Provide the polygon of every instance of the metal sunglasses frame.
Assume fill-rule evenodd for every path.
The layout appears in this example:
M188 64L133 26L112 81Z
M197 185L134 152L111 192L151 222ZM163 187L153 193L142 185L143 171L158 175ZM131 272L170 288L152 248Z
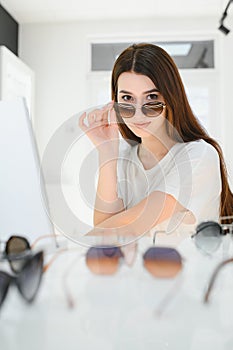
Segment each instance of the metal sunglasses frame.
M166 104L162 102L150 102L142 105L140 107L141 112L147 117L150 118L155 118L162 114L163 110L166 108ZM132 118L135 114L137 110L138 105L136 104L127 103L115 102L114 104L114 108L116 112L117 113L123 118L125 119ZM163 108L161 112L157 115L155 116L151 116L146 114L145 111L152 111L152 108L149 107L152 107ZM122 116L122 115L119 109L120 109L120 107L127 109L133 113L131 116Z

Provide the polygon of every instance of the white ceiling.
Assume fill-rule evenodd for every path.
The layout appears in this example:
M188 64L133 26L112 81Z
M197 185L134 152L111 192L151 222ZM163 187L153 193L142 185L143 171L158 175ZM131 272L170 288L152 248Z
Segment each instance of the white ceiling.
M145 4L143 0L118 0L114 2L110 0L2 0L1 4L19 23L70 21L94 19L123 19L127 18L131 19L136 18L151 17L155 18L158 17L192 16L211 16L220 17L229 0L145 0Z

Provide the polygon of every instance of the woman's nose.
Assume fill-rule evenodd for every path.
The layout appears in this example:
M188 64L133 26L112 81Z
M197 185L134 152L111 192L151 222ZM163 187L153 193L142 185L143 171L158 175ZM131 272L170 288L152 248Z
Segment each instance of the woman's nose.
M134 118L137 119L141 119L145 117L145 116L142 111L141 107L143 106L141 105L135 105L135 111Z
M137 105L136 107L135 105L135 113L133 117L133 121L135 122L144 121L145 123L145 117L147 117L143 114L142 110L142 106L141 105Z

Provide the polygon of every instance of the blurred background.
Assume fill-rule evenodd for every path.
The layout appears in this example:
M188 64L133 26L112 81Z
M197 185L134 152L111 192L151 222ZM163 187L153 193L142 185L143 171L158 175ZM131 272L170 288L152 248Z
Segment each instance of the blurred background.
M191 105L195 113L209 133L218 140L223 149L229 173L231 185L233 184L233 139L232 135L233 125L233 101L232 94L233 72L233 4L228 8L227 15L223 16L228 0L169 0L127 1L119 0L115 3L105 0L94 1L68 0L40 0L2 0L0 4L0 44L8 49L1 53L1 93L4 98L18 93L20 88L27 100L40 155L42 157L47 145L58 128L73 116L92 106L104 104L110 100L110 81L111 69L118 54L126 47L135 42L152 42L162 46L172 55L180 70ZM77 154L89 146L80 144L72 157L67 157L68 165L63 179L68 184L73 182L73 176L77 176L77 169L73 168ZM67 138L74 128L67 127ZM17 88L11 88L16 81ZM50 181L53 182L52 168ZM92 170L87 175L92 177Z

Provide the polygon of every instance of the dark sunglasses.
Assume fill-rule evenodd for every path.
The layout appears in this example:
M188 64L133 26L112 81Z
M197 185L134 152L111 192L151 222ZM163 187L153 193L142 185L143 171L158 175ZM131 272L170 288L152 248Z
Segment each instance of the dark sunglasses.
M229 224L223 224L213 221L207 221L199 224L196 228L196 232L191 236L194 240L197 247L206 253L210 254L215 252L218 249L222 242L222 237L229 233L233 233L233 222ZM225 217L224 216L224 220L228 220L233 219L233 217L228 216L230 217ZM220 222L223 219L223 218L220 218Z
M13 272L17 273L18 272L22 269L24 262L25 262L23 258L21 258L17 259L17 255L29 251L30 253L31 248L29 243L27 239L21 236L13 235L5 242L5 248L1 254L1 259L7 259Z
M40 285L43 272L43 253L42 251L35 254L14 254L7 257L8 261L11 262L20 261L21 266L21 270L17 272L17 274L13 276L3 271L0 271L0 307L1 307L5 299L10 286L12 284L16 285L20 293L25 300L29 303L33 301L38 291Z
M182 268L182 258L178 251L172 248L160 247L150 247L143 255L143 263L146 270L155 277L164 278L170 278L176 276ZM120 247L114 247L108 246L104 247L97 246L89 248L86 254L86 263L91 272L96 274L109 275L116 273L119 267L120 261L122 259L127 259L127 258Z
M141 105L141 110L143 114L147 117L151 118L158 117L163 111L166 106L167 105L161 102L150 102L145 104ZM114 108L115 112L121 116L123 118L131 118L135 115L136 111L136 105L132 104L123 103L119 103L115 102L114 104Z
M59 246L57 240L58 235L52 234L38 237L35 242L30 245L29 241L24 236L13 235L5 242L0 242L5 244L5 249L0 254L0 260L8 260L9 263L12 270L15 274L15 276L10 275L4 271L0 271L0 308L5 298L10 284L15 284L26 301L31 302L34 300L40 285L42 275L61 252L66 251L66 249L60 249L47 264L44 264L44 253L40 251L36 253L32 253L32 249L41 239L50 238L55 238L56 249Z
M17 235L13 235L5 242L0 242L5 244L5 249L1 252L0 253L0 258L1 260L5 259L9 261L10 266L13 272L17 273L17 272L21 271L22 267L24 264L24 260L20 258L18 260L17 256L21 254L28 253L30 256L32 248L42 239L49 238L54 238L56 247L57 249L59 246L57 239L58 235L52 234L50 235L45 235L38 237L31 245L29 242L25 237ZM43 270L46 271L46 270L54 259L53 258L50 262L45 265L44 266Z

